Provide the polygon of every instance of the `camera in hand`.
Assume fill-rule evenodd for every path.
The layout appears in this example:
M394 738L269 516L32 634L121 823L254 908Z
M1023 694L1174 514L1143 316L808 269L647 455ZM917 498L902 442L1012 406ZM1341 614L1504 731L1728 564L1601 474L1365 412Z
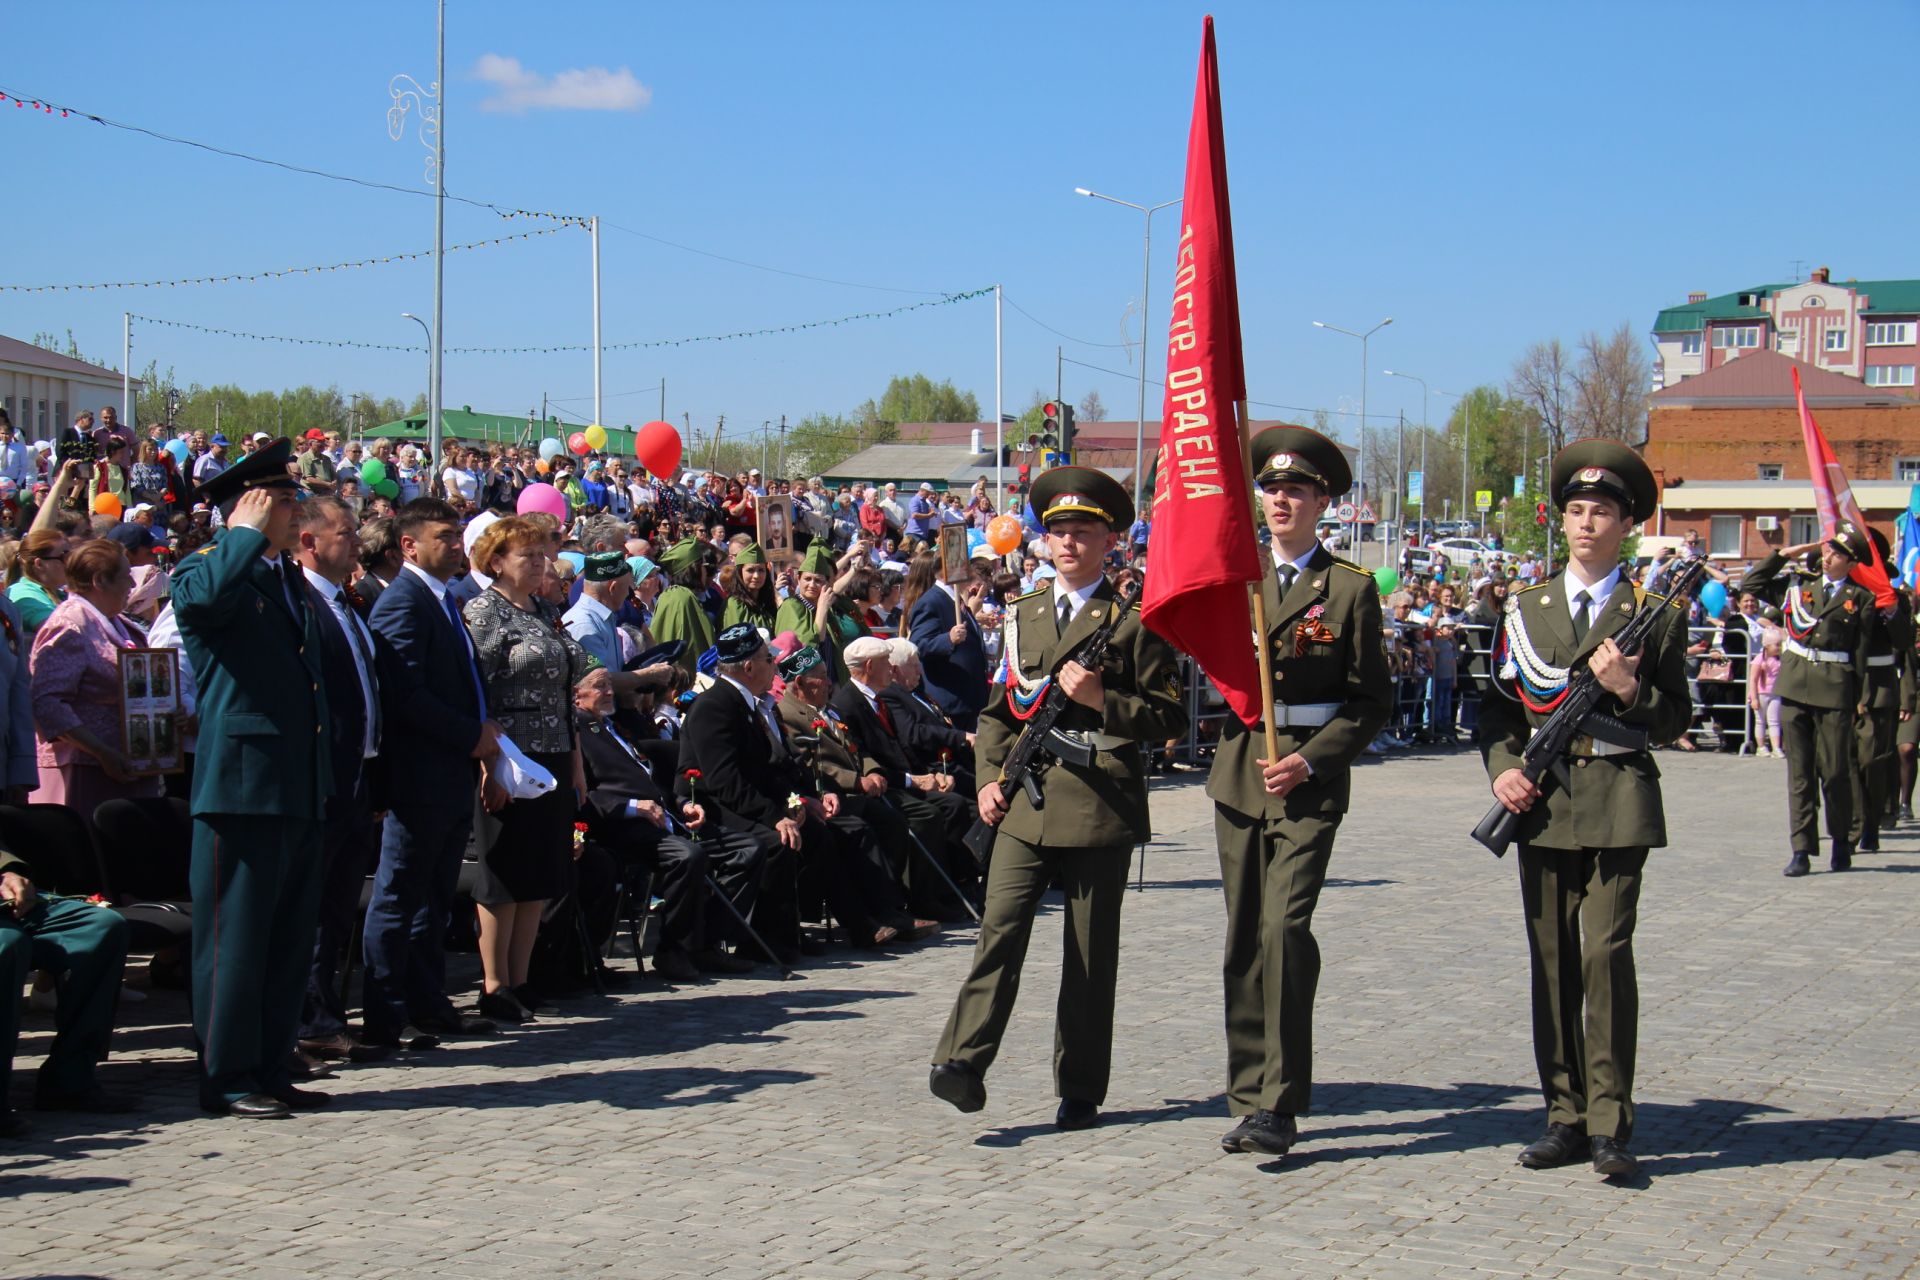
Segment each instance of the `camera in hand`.
M63 432L56 445L56 462L62 464L70 461L85 464L92 464L99 461L99 447L91 437L84 437L69 429Z

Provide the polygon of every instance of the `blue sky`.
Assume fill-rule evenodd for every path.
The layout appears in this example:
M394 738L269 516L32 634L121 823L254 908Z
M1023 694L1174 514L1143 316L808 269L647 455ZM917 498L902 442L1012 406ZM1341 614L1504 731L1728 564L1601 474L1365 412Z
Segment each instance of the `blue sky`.
M578 213L728 257L876 289L808 280L717 261L608 228L603 235L604 339L609 343L708 334L846 316L1002 282L1009 300L1076 342L1006 310L1006 410L1053 386L1056 351L1116 373L1066 366L1067 397L1098 388L1113 417L1132 416L1134 354L1118 346L1140 291L1140 216L1072 194L1083 185L1145 204L1179 195L1202 13L1216 13L1251 395L1272 404L1352 410L1359 394L1358 344L1310 327L1314 318L1356 329L1396 317L1374 341L1370 413L1420 415L1419 385L1377 375L1401 368L1451 390L1502 378L1528 341L1630 323L1642 333L1660 306L1829 264L1837 279L1920 276L1911 238L1919 190L1898 108L1920 26L1914 5L1670 4L514 4L456 0L449 7L448 191L527 208ZM386 137L389 77L433 74L433 3L219 4L9 5L0 30L12 50L0 85L189 138L396 185L421 184L421 147ZM334 262L431 246L432 201L279 172L80 123L0 107L0 155L8 157L1 284L163 278ZM951 378L992 407L994 361L992 303L980 300L804 334L606 355L607 422L653 418L658 395L618 396L667 380L669 418L757 433L763 421L849 409L901 372ZM431 268L426 262L234 287L0 296L0 333L73 330L87 352L118 354L123 309L226 329L407 344L421 335L399 312L430 313ZM585 344L590 338L588 239L571 232L448 259L448 345ZM192 380L270 387L309 382L410 397L425 381L420 355L266 345L140 326L135 353ZM448 357L446 402L518 415L550 394L579 415L592 408L589 353ZM482 109L501 89L473 72L489 54L540 78L597 67L645 86L639 110ZM1149 371L1160 372L1175 222L1157 216ZM450 244L529 229L478 209L449 205Z

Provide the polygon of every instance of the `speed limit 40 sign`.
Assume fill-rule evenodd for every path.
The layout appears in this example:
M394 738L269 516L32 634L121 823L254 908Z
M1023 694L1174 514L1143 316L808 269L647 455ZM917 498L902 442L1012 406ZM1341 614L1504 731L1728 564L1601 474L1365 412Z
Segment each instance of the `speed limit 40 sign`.
M1338 507L1336 513L1338 521L1345 523L1351 523L1357 515L1356 507L1350 502L1343 502Z

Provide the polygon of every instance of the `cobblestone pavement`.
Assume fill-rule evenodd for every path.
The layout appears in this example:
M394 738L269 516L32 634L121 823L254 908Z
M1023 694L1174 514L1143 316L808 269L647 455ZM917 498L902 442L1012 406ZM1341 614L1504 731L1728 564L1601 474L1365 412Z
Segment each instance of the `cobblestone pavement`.
M1462 753L1365 767L1316 923L1326 963L1319 999L1316 1101L1296 1152L1281 1163L1221 1154L1223 1049L1217 970L1222 915L1207 805L1194 774L1157 790L1144 892L1128 895L1114 1092L1104 1128L1054 1133L1049 1061L1059 933L1052 907L1038 925L1025 994L980 1115L963 1118L925 1093L926 1062L970 952L967 931L895 958L820 965L795 982L738 981L580 1001L518 1034L342 1073L333 1110L273 1124L199 1116L177 995L126 1008L107 1082L148 1102L128 1124L39 1116L35 1139L0 1147L0 1274L134 1276L809 1276L1401 1276L1912 1275L1920 1252L1920 964L1920 828L1895 832L1851 874L1783 880L1784 768L1779 762L1664 755L1675 845L1650 863L1639 931L1642 1002L1638 1187L1608 1186L1585 1169L1528 1173L1513 1157L1544 1125L1529 1053L1524 942L1513 861L1496 862L1465 837L1487 801L1477 759ZM47 1019L30 1019L22 1067L46 1049Z

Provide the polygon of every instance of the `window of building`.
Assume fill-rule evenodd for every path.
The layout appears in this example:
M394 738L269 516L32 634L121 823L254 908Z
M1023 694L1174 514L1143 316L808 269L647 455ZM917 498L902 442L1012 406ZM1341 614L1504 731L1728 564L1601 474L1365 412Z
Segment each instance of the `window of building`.
M1787 539L1787 545L1802 545L1818 540L1820 531L1816 516L1801 514L1789 516Z
M1848 347L1848 335L1845 326L1831 326L1824 329L1823 349L1830 352L1845 351Z
M1894 345L1912 345L1914 341L1914 323L1909 321L1891 322L1870 322L1866 327L1865 343L1869 346Z
M1772 463L1762 463L1757 465L1758 479L1765 481L1778 481L1784 479L1784 464Z
M54 405L54 428L58 430L72 425L71 420L68 415L68 406L66 401L56 401Z
M1714 556L1737 556L1740 551L1742 517L1735 515L1714 515L1710 520L1708 554Z
M1758 348L1760 332L1758 326L1717 327L1713 332L1713 347L1717 349L1742 348Z
M37 439L43 440L48 439L48 402L40 399L37 403Z
M1895 457L1893 468L1893 478L1897 481L1909 483L1920 483L1920 457Z
M1898 387L1915 386L1915 365L1881 365L1867 367L1865 381L1869 386L1884 387Z
M1702 349L1702 335L1697 332L1681 335L1681 354L1691 356L1698 356Z

